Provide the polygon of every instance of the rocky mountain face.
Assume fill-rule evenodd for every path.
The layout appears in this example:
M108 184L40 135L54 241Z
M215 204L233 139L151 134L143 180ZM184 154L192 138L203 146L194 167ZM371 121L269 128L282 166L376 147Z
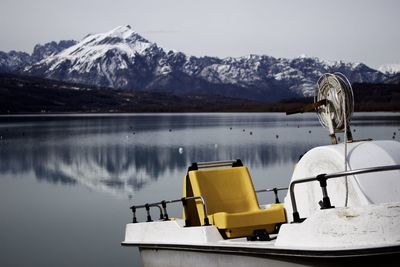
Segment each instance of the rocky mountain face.
M316 81L325 72L341 72L347 76L351 82L383 83L393 74L384 73L369 67L361 63L348 63L340 61L330 62L303 56L293 59L276 58L268 56L251 55L237 58L194 57L175 51L168 51L149 41L133 31L130 26L122 26L105 33L89 35L79 42L69 41L53 42L43 45L36 46L32 55L25 55L27 63L23 64L22 55L17 60L7 68L9 72L17 71L30 75L64 81L130 90L153 91L180 94L217 94L225 96L267 101L274 101L286 98L313 95ZM2 57L0 53L0 68L2 65Z
M31 56L31 61L35 63L40 61L48 57L55 55L60 52L67 48L71 47L77 43L77 41L73 40L63 40L58 42L58 43L54 41L44 44L45 45L38 44L35 46L33 52Z
M34 47L33 53L30 56L28 53L15 51L11 51L7 53L0 51L0 73L23 73L25 68L42 60L51 56L52 56L77 43L77 41L71 40L63 40L57 43L53 41L45 44L44 45L38 44Z
M377 69L381 72L391 75L400 74L400 64L385 64L387 65L382 65Z
M31 56L28 54L24 52L11 51L7 53L5 52L0 51L0 73L13 73L21 71L23 68L30 64L31 64Z

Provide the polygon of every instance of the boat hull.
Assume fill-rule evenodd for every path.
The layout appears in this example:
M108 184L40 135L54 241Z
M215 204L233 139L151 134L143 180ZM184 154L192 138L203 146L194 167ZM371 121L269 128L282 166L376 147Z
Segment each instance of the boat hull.
M400 246L380 248L355 250L333 251L315 251L293 250L282 250L248 249L241 247L217 247L203 246L155 245L148 245L139 247L144 266L147 267L176 267L180 266L191 267L226 267L233 267L250 266L254 267L263 266L325 266L358 266L361 264L381 263L387 266L399 266L400 256Z

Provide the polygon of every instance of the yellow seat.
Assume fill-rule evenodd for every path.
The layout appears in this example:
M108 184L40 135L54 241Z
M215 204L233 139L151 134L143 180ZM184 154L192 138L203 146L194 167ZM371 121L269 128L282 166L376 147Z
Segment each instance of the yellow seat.
M184 196L201 196L205 199L209 221L218 228L225 237L230 238L252 236L255 230L265 230L269 233L273 232L277 223L282 223L287 222L283 205L279 204L274 204L266 209L260 209L259 205L250 175L246 167L240 167L207 169L195 170L189 171L184 183ZM186 214L186 218L191 225L200 225L204 217L203 208L200 199L193 204L188 203Z

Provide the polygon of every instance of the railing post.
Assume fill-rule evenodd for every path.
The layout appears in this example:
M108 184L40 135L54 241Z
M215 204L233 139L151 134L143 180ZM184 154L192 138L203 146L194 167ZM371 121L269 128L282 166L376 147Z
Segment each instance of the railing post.
M293 215L293 221L296 223L300 223L301 221L300 216L298 211L294 211L292 215Z
M200 197L201 201L203 204L204 221L204 226L210 225L210 220L209 222L208 217L207 210L206 201L204 197Z
M293 213L292 212L293 218L293 222L296 223L300 223L301 221L299 213L297 209L297 205L294 192L294 187L296 183L297 182L292 182L290 185L289 189L290 197L292 205L292 209Z
M164 221L168 221L169 219L166 207L166 201L164 200L160 202L162 203L161 204L164 211Z
M281 203L280 202L278 195L278 190L275 186L275 188L273 188L273 191L275 195L275 203L277 204Z
M136 207L134 206L133 205L130 209L132 210L133 216L132 223L137 223L136 212Z
M160 214L159 219L162 220L164 219L163 209L158 205L155 206L158 207L160 212Z
M205 198L202 196L197 197L195 198L200 198L201 202L202 202L204 217L204 226L206 226L210 225L208 217L208 213L207 210Z
M190 222L188 218L187 205L187 200L184 196L182 199L181 197L181 201L184 209L185 219L185 227L189 227L190 226Z
M150 213L150 208L149 203L148 205L146 202L145 207L147 214L147 222L151 222L152 220Z
M335 207L331 205L330 199L328 195L327 188L327 181L326 174L319 174L321 175L317 175L316 179L319 181L322 191L323 198L322 201L318 202L321 207L321 209L328 209L333 208Z

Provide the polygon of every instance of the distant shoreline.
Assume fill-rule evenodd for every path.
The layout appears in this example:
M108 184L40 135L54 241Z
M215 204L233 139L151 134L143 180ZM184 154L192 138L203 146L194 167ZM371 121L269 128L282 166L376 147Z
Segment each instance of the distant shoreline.
M168 94L154 91L127 91L109 88L103 88L87 85L69 83L27 76L9 75L0 75L0 114L6 115L15 114L68 114L85 113L89 114L108 113L207 113L257 112L284 112L296 109L313 102L313 97L287 99L276 102L264 102L255 100L226 97L219 95ZM354 108L356 112L400 112L400 84L381 84L353 83L355 104Z
M284 113L287 111L176 111L178 112L170 111L166 112L160 111L141 111L139 112L47 112L39 113L41 112L33 113L26 113L22 112L18 113L0 113L0 117L15 116L15 117L34 116L61 116L66 115L66 116L92 115L96 116L107 115L122 115L139 114L143 115L150 114L196 114L219 113L256 113ZM357 110L353 113L399 113L400 115L400 110L391 111L389 110L377 111L365 110L367 111L361 110ZM305 113L315 113L314 111L304 112Z
M98 109L94 111L80 110L67 110L63 111L57 110L44 110L40 112L36 112L29 110L14 111L10 112L5 111L1 111L0 115L27 115L66 114L118 114L141 113L283 113L294 108L302 107L302 104L295 104L287 106L276 104L268 104L262 105L257 106L238 107L228 105L226 106L215 107L211 109L203 108L175 107L171 108L145 108L147 107L139 108L129 108L122 110L108 110ZM356 104L354 112L400 112L400 103L397 107L391 106L377 106L375 103L374 106L369 106L368 104L359 106ZM312 114L313 111L307 112Z

